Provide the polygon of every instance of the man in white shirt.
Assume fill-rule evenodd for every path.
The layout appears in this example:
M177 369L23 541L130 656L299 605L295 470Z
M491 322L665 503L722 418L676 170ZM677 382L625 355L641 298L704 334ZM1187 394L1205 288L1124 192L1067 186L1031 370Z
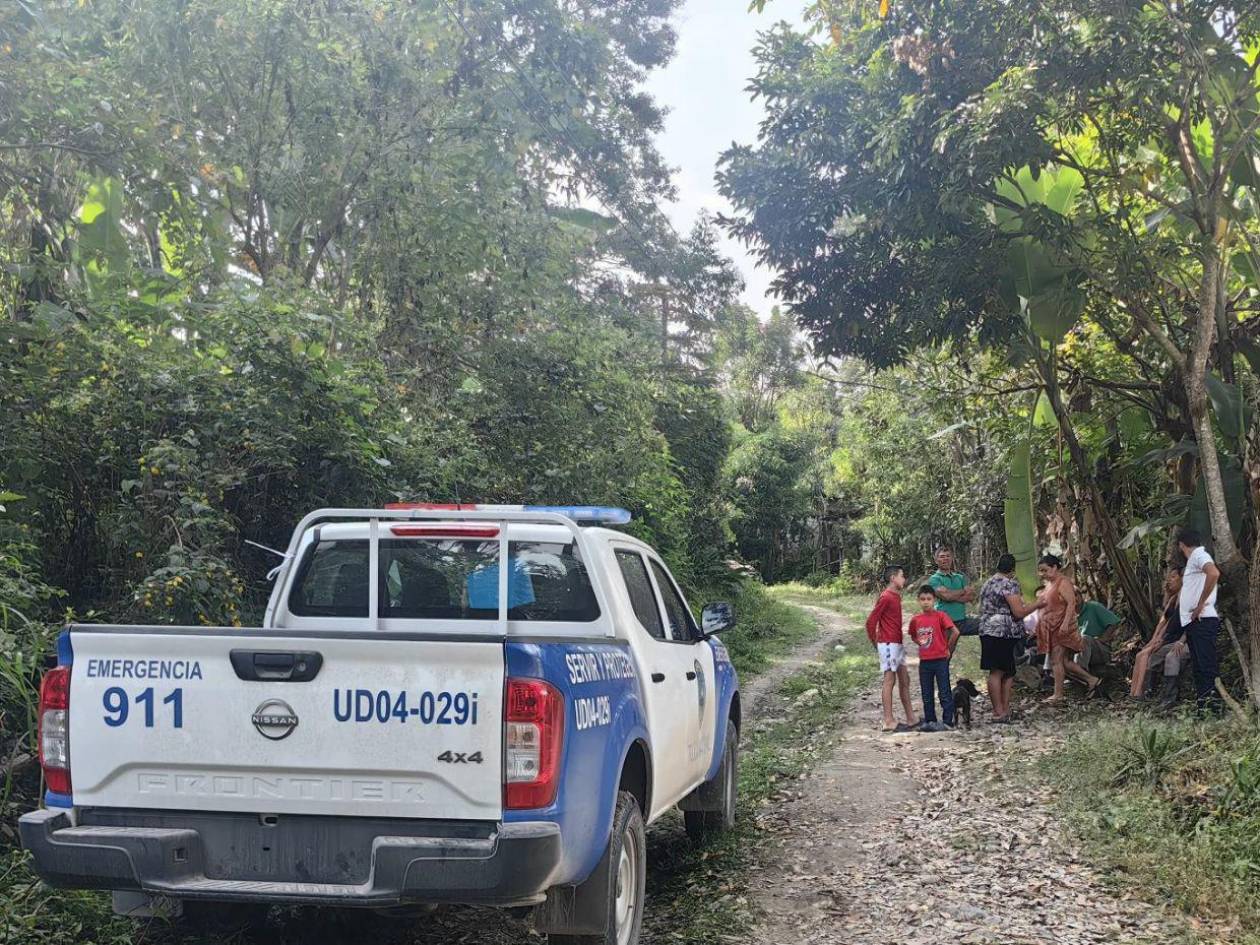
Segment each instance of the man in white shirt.
M1221 623L1216 609L1217 589L1220 573L1211 556L1204 547L1201 536L1192 529L1184 529L1177 535L1177 545L1187 561L1179 598L1180 619L1191 651L1199 709L1220 709L1220 699L1215 689L1219 663L1217 641Z

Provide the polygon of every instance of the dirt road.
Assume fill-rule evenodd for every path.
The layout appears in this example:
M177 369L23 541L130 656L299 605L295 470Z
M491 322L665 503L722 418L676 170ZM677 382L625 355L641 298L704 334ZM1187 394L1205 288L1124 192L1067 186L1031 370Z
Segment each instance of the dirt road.
M746 941L799 945L935 945L940 942L1081 945L1088 943L1167 943L1180 940L1176 924L1132 895L1108 890L1101 876L1084 864L1055 821L1048 795L1033 792L1008 777L1011 755L1052 737L1048 722L1005 727L984 725L982 708L971 733L884 735L878 729L878 692L872 688L839 723L841 738L829 757L787 797L761 814L766 840L750 884L761 916L757 930ZM809 608L830 637L844 631L844 618L828 610Z

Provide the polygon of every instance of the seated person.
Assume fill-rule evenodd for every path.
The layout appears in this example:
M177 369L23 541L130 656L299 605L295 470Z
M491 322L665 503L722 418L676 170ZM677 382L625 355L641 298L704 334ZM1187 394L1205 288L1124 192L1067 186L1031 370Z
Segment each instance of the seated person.
M1189 672L1191 664L1189 647L1184 635L1161 646L1150 660L1144 683L1143 697L1148 698L1150 694L1157 692L1159 709L1171 710L1179 699L1182 675Z
M1169 707L1176 701L1180 672L1187 662L1188 650L1180 620L1179 597L1182 578L1182 568L1170 567L1166 574L1164 585L1165 596L1163 613L1149 641L1136 655L1129 696L1136 700L1144 700L1153 686L1155 676L1158 672L1163 680L1160 696L1160 703Z
M1041 611L1035 610L1023 619L1024 638L1016 650L1016 663L1018 679L1021 684L1030 689L1044 688L1055 683L1050 674L1050 655L1042 650L1041 636L1037 635L1037 625L1041 620ZM1040 605L1045 588L1037 588L1037 601Z
M1025 631L1024 650L1022 656L1016 661L1021 665L1027 665L1040 674L1039 682L1035 676L1025 683L1029 688L1036 689L1049 690L1053 688L1053 680L1050 668L1050 654L1043 646L1043 641L1037 629L1040 619L1040 609L1025 617L1023 622ZM1040 603L1043 598L1045 588L1039 588L1036 593L1036 599Z
M1097 675L1110 664L1112 657L1112 646L1123 623L1123 619L1097 601L1086 601L1081 607L1077 617L1079 629L1082 637L1083 647L1077 658L1078 664L1090 674Z

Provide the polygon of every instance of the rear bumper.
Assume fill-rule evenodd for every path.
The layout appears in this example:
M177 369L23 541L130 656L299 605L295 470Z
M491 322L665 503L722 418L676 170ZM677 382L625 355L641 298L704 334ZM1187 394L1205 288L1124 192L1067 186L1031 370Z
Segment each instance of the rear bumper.
M202 819L191 817L198 827L175 826L173 815L165 826L129 826L116 823L72 826L66 811L38 810L20 818L21 843L32 853L34 869L49 884L57 887L132 890L184 899L378 906L415 902L472 903L499 905L521 905L541 901L562 858L559 826L548 822L497 824L486 836L451 836L449 829L438 836L376 836L370 840L365 882L306 882L302 867L279 867L272 876L252 871L251 878L235 878L221 867L207 876L208 828Z

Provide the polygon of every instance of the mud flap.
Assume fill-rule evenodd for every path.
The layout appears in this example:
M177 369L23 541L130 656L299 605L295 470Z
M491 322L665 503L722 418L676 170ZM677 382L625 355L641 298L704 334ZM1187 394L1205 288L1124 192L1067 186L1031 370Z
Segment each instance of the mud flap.
M592 874L582 884L553 887L547 891L546 900L535 909L534 924L539 932L547 934L576 935L602 935L606 932L608 919L607 905L609 900L612 875L610 854L613 845L610 841Z
M717 775L711 780L702 783L678 802L676 806L683 811L714 811L722 809L724 800L723 779L725 760L719 768Z

